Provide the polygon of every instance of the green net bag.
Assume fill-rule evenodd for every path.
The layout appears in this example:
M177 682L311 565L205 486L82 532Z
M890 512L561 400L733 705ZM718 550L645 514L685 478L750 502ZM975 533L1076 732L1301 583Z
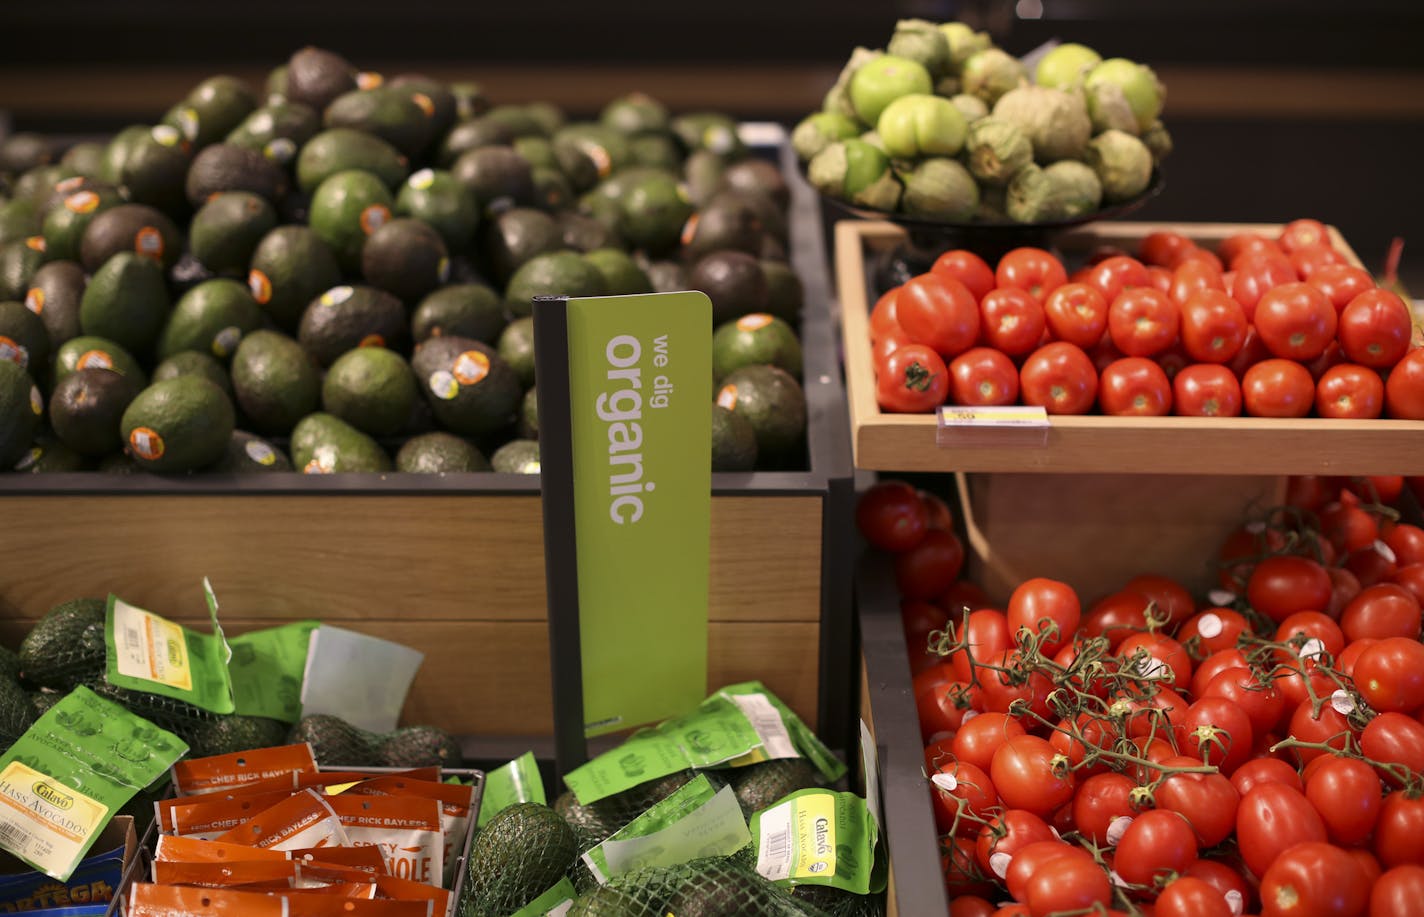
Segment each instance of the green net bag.
M18 663L24 679L34 685L65 691L103 676L106 664L105 622L107 605L104 599L82 598L61 603L50 610L29 632L19 648Z
M609 882L580 896L568 912L568 917L668 917L823 917L825 911L762 878L741 855L694 860L679 866L638 870L613 877Z

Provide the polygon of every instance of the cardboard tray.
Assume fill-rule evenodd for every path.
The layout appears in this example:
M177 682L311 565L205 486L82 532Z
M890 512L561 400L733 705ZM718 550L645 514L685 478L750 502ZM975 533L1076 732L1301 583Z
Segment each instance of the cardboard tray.
M1319 419L1069 416L1052 416L1046 442L1041 431L1009 430L972 443L943 447L936 443L936 416L881 413L876 401L868 325L869 311L877 296L870 279L872 262L905 242L905 231L886 221L841 221L835 227L835 268L841 305L847 384L855 464L858 468L904 472L921 471L1079 472L1234 475L1251 474L1424 474L1424 421ZM1133 251L1148 233L1163 230L1178 232L1201 244L1212 245L1238 232L1280 233L1275 224L1102 222L1062 234L1054 240L1066 258L1078 257L1106 244ZM1338 231L1330 227L1331 240L1352 264L1361 264Z

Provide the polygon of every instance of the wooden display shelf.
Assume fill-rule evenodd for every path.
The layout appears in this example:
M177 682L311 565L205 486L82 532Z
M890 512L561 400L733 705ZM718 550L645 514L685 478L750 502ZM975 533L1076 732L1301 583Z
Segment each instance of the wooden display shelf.
M1046 443L1015 430L996 434L994 441L944 447L936 442L936 416L881 413L876 400L868 318L874 295L868 280L870 259L890 252L906 240L905 231L886 221L841 221L835 227L835 267L841 305L847 387L855 465L862 469L907 472L1090 472L1148 474L1279 475L1286 474L1424 474L1424 421L1184 417L1126 418L1096 415L1051 417ZM1238 232L1279 233L1280 225L1219 223L1204 224L1104 222L1059 235L1054 241L1068 257L1108 245L1134 251L1145 235L1160 230L1176 231L1201 244L1213 245ZM1333 226L1331 239L1353 264L1361 262Z

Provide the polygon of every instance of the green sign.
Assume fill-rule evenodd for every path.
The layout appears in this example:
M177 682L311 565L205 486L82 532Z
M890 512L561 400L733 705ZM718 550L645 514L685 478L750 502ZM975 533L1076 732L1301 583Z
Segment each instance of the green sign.
M706 692L710 493L711 303L703 292L673 293L568 299L567 314L575 522L585 730L595 735L656 721L696 707Z

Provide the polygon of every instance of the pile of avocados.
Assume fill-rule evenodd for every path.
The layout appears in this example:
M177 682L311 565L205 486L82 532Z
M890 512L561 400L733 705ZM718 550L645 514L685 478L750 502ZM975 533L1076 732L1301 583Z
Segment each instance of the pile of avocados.
M642 93L615 99L591 120L575 121L550 104L493 105L474 83L444 84L416 74L364 74L337 54L308 46L272 71L262 93L227 75L205 79L154 124L126 127L106 143L82 142L63 149L41 136L17 133L0 144L0 469L28 472L467 472L539 472L531 299L542 294L605 295L697 289L708 293L714 310L713 471L804 468L806 413L797 333L803 286L788 262L788 188L778 167L748 151L730 118L716 113L673 114Z

